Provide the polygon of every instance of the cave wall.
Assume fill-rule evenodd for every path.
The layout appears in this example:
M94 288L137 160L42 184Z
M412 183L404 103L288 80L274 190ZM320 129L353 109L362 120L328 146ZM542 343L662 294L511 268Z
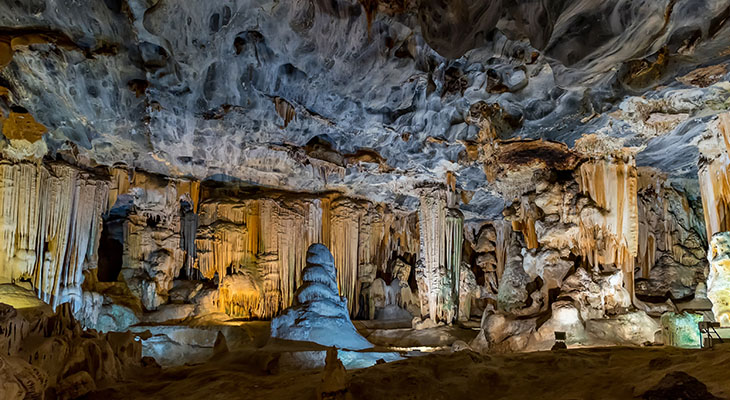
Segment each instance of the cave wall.
M80 289L84 271L96 267L97 251L102 224L101 215L107 205L108 182L98 176L61 163L44 164L27 162L13 163L4 160L0 165L2 180L0 184L0 201L2 205L0 246L3 250L0 260L0 282L29 281L37 290L40 298L54 306L67 301L73 302L76 308L80 307L82 294Z
M392 305L415 316L449 323L483 314L484 340L492 347L515 350L545 346L552 331L566 327L556 322L557 315L571 315L576 341L591 342L597 340L588 326L635 317L645 322L665 312L677 311L676 304L693 299L697 285L707 278L707 263L704 256L707 240L700 204L703 192L688 182L672 180L652 168L638 167L629 148L606 152L600 137L589 135L572 150L561 144L536 140L490 142L495 163L484 163L485 173L515 201L505 207L503 220L466 220L459 208L465 196L448 184L419 188L420 204L416 212L347 196L337 192L305 193L269 189L242 183L171 178L120 167L89 172L61 163L3 163L4 248L9 249L2 268L4 282L29 280L41 298L53 304L73 300L80 321L95 327L103 313L106 328L123 328L136 321L158 322L219 313L243 319L270 319L291 304L294 291L300 285L306 247L318 241L329 246L338 266L337 285L353 317L374 319ZM103 216L121 225L122 267L116 282L101 282L96 271ZM511 326L509 335L494 339L505 326ZM503 320L497 329L489 324L495 317ZM34 257L43 248L43 264Z
M351 315L372 315L370 308L384 305L371 300L383 291L371 288L374 281L388 279L388 284L394 279L405 260L412 263L418 253L418 224L412 213L395 210L386 205L350 198L337 193L311 194L250 187L234 183L184 181L118 168L112 170L112 186L109 205L129 208L124 217L124 259L121 277L134 295L139 298L146 311L158 310L170 302L194 302L197 308L189 313L222 312L238 318L271 318L290 305L294 291L299 286L307 247L313 243L325 243L332 250L338 270L338 285L341 295L347 298ZM194 299L183 293L183 298L170 294L178 281L193 279L215 283L217 289L204 291L208 295ZM408 286L409 272L398 281L403 290L398 296L398 306L407 307L415 302L414 288Z
M485 272L485 288L490 292L482 322L483 333L473 345L494 351L547 350L552 344L554 331L568 332L568 343L585 345L654 342L656 334L661 331L660 315L677 311L682 303L692 300L699 284L703 285L707 275L707 262L704 258L706 240L698 189L688 182L671 180L654 169L637 166L630 147L607 153L603 137L589 135L577 143L573 150L555 143L530 141L497 143L494 158L520 161L509 165L486 165L500 170L493 174L495 187L506 187L515 200L504 209L504 219L512 223L507 234L494 221L477 228L473 240L477 263ZM528 181L521 193L516 193L512 181ZM524 159L524 149L530 149L530 158Z
M350 314L367 313L368 290L378 274L388 272L390 257L417 253L418 229L408 221L409 214L396 212L385 206L348 198L337 194L315 195L274 192L257 194L247 198L219 198L220 194L212 190L203 194L214 196L201 202L200 227L196 238L197 266L204 277L210 279L218 275L224 287L232 287L221 291L220 302L222 309L242 317L270 318L291 304L293 292L301 283L307 247L314 243L326 243L331 250L338 268L337 278L340 295L347 297ZM233 290L235 285L244 290Z

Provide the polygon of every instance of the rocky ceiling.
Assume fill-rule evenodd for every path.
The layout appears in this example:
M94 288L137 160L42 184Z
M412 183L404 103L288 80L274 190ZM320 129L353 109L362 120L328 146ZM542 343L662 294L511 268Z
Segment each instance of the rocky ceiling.
M6 156L30 151L44 153L89 167L119 163L155 173L248 183L306 191L339 190L412 208L418 203L414 189L425 184L451 181L472 198L461 208L471 216L491 217L503 210L503 194L486 179L484 159L469 156L470 151L495 139L544 138L571 145L584 134L596 133L612 144L635 147L637 164L657 167L677 178L696 178L698 158L696 143L715 114L729 107L730 87L726 80L730 48L730 1L710 0L491 0L276 0L182 1L160 0L7 0L0 3L0 85ZM29 149L11 142L44 132L43 141ZM23 135L13 137L11 124L28 124Z

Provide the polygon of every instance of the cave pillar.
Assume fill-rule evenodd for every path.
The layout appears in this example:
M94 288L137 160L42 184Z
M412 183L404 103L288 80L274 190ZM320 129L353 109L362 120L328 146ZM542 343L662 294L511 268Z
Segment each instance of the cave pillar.
M419 209L420 247L420 258L417 269L419 295L422 315L428 315L434 321L452 322L458 314L459 277L463 239L463 217L459 210L447 208L447 197L445 191L436 189L422 194Z

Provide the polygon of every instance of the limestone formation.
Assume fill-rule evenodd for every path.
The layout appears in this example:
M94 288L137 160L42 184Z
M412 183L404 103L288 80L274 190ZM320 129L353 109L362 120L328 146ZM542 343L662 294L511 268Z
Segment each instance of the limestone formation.
M334 259L328 249L323 244L312 244L307 251L307 264L302 273L302 284L294 294L294 302L292 306L283 311L281 315L273 319L271 325L271 337L290 340L312 342L327 346L356 350L368 348L374 346L358 333L350 320L347 305L347 300L339 295L337 291L337 272Z
M8 398L104 396L106 383L119 380L139 348L125 331L137 331L147 353L166 366L190 353L191 362L209 358L214 332L223 331L232 358L240 341L228 334L231 327L251 335L270 319L273 337L357 350L373 347L353 325L410 354L423 342L461 350L465 344L441 343L454 332L479 330L469 347L484 353L551 349L556 332L566 332L565 346L641 345L657 343L685 346L709 299L720 324L730 325L730 235L730 0L696 1L371 0L101 1L24 0L0 2L0 304L1 343L0 391ZM320 396L343 397L348 390L341 365L331 350ZM500 386L505 384L488 374L478 379Z
M420 277L419 295L421 300L421 313L428 316L435 321L444 321L449 323L458 317L459 303L459 289L461 258L461 249L463 241L463 217L455 210L448 209L446 195L443 191L436 190L422 196L419 212L419 225L421 236L421 242L420 251L422 264L417 268L416 272Z
M331 399L332 400L341 400L352 399L352 395L349 393L346 372L342 362L337 358L337 349L331 348L327 350L325 369L322 374L321 382L317 389L317 400Z
M97 247L102 225L101 213L106 208L108 185L104 180L65 164L36 165L28 163L15 164L4 162L0 166L3 178L0 193L2 197L2 219L3 233L0 245L4 250L0 262L0 282L30 281L37 290L40 298L54 306L67 301L73 302L77 311L81 305L81 287L84 270L96 267Z
M716 321L720 322L722 326L730 326L730 233L726 232L721 232L713 235L711 240L707 258L710 264L710 272L707 279L707 296L712 302L712 309Z
M101 334L94 331L81 332L81 327L74 318L70 304L60 305L55 312L44 310L43 306L23 306L18 309L0 303L0 349L2 353L0 357L0 394L3 399L20 399L43 398L44 394L53 398L66 399L78 398L96 389L97 384L122 380L131 368L139 367L142 349L141 344L132 334L116 333ZM32 292L26 296L33 296Z

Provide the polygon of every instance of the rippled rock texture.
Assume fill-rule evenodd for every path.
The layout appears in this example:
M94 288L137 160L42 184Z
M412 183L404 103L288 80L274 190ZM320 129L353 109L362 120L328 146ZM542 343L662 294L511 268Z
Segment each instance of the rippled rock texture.
M0 3L0 174L0 282L25 283L54 308L71 301L75 317L88 329L123 330L136 323L169 324L212 319L272 319L297 302L297 290L307 279L307 248L317 242L329 247L337 273L330 294L346 299L347 318L414 320L417 327L481 318L482 333L471 346L491 352L551 348L554 332L568 332L568 345L643 343L661 341L662 318L692 302L712 272L705 253L713 234L730 230L730 86L728 79L730 1L443 1L317 0L220 2L139 0L93 2L52 0Z
M229 4L130 0L93 3L38 0L0 5L0 45L5 153L18 157L49 152L85 165L124 163L133 167L173 176L229 176L267 185L306 190L338 189L414 207L413 185L423 181L445 182L450 175L456 187L473 196L464 209L484 216L497 215L502 204L493 189L484 185L482 146L496 139L528 137L558 140L570 145L583 134L599 131L634 146L646 146L637 156L638 164L658 167L674 175L692 175L698 157L692 142L727 101L726 73L729 2L583 0L577 3L521 1L411 1L397 2L340 0L332 2L303 0L289 2L237 0Z

